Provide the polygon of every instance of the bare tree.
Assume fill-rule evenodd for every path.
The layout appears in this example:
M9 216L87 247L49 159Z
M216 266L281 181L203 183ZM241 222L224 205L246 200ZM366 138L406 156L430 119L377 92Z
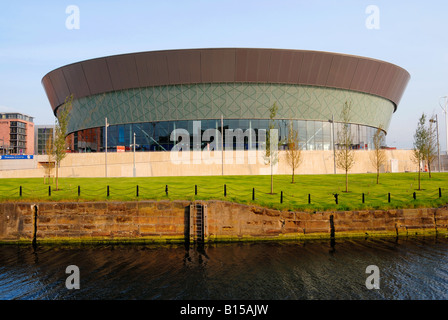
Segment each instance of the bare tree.
M288 164L292 169L292 183L294 183L295 171L299 167L303 160L302 154L302 150L299 144L299 138L298 131L294 129L292 121L290 121L289 126L289 130L287 140L287 145L288 149L286 151L286 160Z
M340 118L342 122L337 134L337 144L338 148L335 153L336 159L336 166L341 169L345 171L346 179L346 192L348 192L348 173L355 163L354 151L352 150L353 140L350 124L351 112L351 101L349 104L346 100L342 109Z
M376 171L377 175L377 179L376 183L379 184L379 176L381 167L386 165L387 156L385 151L382 147L382 146L384 139L384 133L382 129L382 126L380 126L375 133L373 137L373 143L374 149L372 154L371 155L371 161Z
M271 194L273 194L273 167L278 161L278 148L279 144L278 137L278 133L275 128L275 118L278 110L278 106L275 102L274 104L270 109L269 107L270 115L269 129L266 135L266 146L264 154L264 160L265 164L270 164L271 174Z
M421 167L422 163L425 159L427 151L426 152L428 140L428 131L425 126L426 119L426 115L423 113L419 120L416 130L414 134L414 146L411 160L418 165L418 190L421 190Z
M44 184L45 182L47 177L49 182L51 177L52 172L54 165L54 147L52 135L49 135L49 136L46 142L45 149L45 153L47 154L48 160L47 165L45 168L45 173Z
M70 113L72 106L73 94L65 99L64 104L59 107L57 111L56 123L55 128L55 136L53 154L55 162L56 172L56 190L58 190L58 169L62 160L66 157L66 149L67 147L66 138Z

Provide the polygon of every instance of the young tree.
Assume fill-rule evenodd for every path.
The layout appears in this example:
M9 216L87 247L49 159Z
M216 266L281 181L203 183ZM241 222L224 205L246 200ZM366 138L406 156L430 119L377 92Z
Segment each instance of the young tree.
M431 165L436 157L437 155L437 135L436 128L434 124L436 122L435 119L435 115L433 115L429 121L429 125L427 128L427 146L425 154L425 158L428 168L429 174L429 178L431 178Z
M270 164L271 180L271 194L273 194L273 167L278 161L278 148L279 144L278 137L278 132L275 128L275 118L278 110L278 106L275 102L274 104L270 109L269 107L270 115L269 129L266 135L266 146L264 154L264 158L265 164Z
M289 129L287 141L287 145L288 149L286 151L286 160L288 164L292 169L292 183L294 183L295 170L299 167L303 160L301 148L299 144L299 138L298 131L294 129L292 121L290 121L289 125Z
M341 126L337 134L337 142L338 148L335 153L336 159L336 166L341 169L345 171L346 179L346 192L348 192L348 173L355 163L354 152L352 148L353 139L349 122L351 117L351 102L349 103L346 101L341 112Z
M54 151L54 147L52 135L50 135L47 140L46 142L45 149L45 153L47 154L48 158L48 163L45 169L45 173L44 184L46 180L47 177L49 182L50 182L51 175L53 167L54 159L54 155L53 157Z
M58 190L58 168L61 162L66 156L66 150L67 146L66 139L68 125L70 113L72 106L73 94L65 99L64 104L59 107L57 113L55 129L55 138L54 142L53 155L55 163L56 171L56 190Z
M377 179L376 183L379 184L379 179L380 167L385 166L387 157L386 158L386 153L384 149L382 149L382 144L384 140L384 132L382 131L382 127L380 126L375 133L373 137L373 141L374 149L372 154L371 155L371 161L376 171L377 175Z
M419 120L416 130L414 134L414 146L412 156L412 161L417 164L418 168L418 190L421 190L421 167L422 163L425 159L427 151L426 152L428 140L428 131L425 126L426 118L425 112L423 113Z

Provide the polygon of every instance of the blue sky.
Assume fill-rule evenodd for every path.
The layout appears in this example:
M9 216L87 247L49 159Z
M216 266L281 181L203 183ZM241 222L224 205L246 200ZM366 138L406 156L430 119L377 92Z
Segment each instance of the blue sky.
M52 124L54 120L48 100L41 84L42 77L51 70L70 63L103 56L142 51L173 49L224 47L243 47L317 50L358 55L388 61L406 69L412 76L397 111L393 116L387 138L388 145L400 148L412 148L413 136L418 119L423 112L429 115L437 112L440 123L439 128L441 149L446 151L445 116L440 106L441 97L448 95L448 1L400 1L359 0L335 1L234 0L224 1L215 0L153 1L80 1L0 1L0 111L14 110L34 116L36 124ZM66 7L73 4L79 8L80 28L71 30L66 28ZM379 29L368 29L364 23L369 16L366 9L370 4L379 8Z

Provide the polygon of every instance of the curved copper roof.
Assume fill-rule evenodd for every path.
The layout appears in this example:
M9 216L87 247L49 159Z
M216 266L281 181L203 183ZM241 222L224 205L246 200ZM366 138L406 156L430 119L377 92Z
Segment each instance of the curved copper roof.
M328 87L352 90L380 96L393 102L396 108L400 101L410 77L406 70L388 62L356 56L335 53L298 50L233 48L220 48L216 49L194 49L142 52L104 57L78 62L55 69L44 76L42 82L53 111L64 102L66 97L73 93L75 99L106 92L142 87L199 83L222 83L231 82L296 84Z

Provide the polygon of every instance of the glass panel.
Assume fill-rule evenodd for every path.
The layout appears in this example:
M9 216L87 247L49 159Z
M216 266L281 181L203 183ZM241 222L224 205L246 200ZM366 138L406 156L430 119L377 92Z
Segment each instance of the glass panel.
M125 126L122 125L118 126L118 143L124 144L124 127Z
M350 126L352 141L352 147L355 149L359 149L359 134L358 130L360 125L352 124Z
M314 140L314 121L307 121L306 123L307 139L306 143L307 147L307 150L313 150L315 149Z
M306 121L302 120L298 120L297 123L297 128L299 136L299 144L302 149L304 150L308 149L307 148L306 142L307 140Z
M361 149L366 149L368 148L368 144L366 131L366 127L364 126L358 126L360 127L359 129L360 135L359 137L360 141Z
M243 119L244 120L239 120L238 123L238 128L242 129L244 133L248 128L249 130L249 120Z
M185 129L189 128L187 126L187 121L183 120L181 121L177 121L176 124L176 128L180 128Z
M259 127L257 128L262 129L268 130L269 128L269 120L261 119L259 121Z
M314 121L314 128L315 132L314 136L315 144L315 149L318 150L323 150L323 133L322 129L323 123L320 121Z
M330 122L323 122L322 125L322 132L323 132L322 136L323 150L331 150L331 132L332 126Z

